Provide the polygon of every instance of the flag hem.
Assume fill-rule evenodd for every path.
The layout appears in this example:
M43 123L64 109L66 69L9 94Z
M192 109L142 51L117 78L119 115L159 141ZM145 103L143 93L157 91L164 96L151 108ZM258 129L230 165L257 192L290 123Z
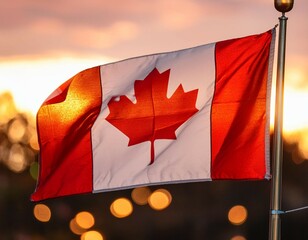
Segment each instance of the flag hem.
M269 55L268 72L267 90L266 105L266 111L267 121L265 131L265 164L266 168L265 179L269 179L268 180L272 178L270 166L270 115L271 95L272 84L273 70L274 55L275 49L276 33L276 29L275 27L271 30L272 36Z

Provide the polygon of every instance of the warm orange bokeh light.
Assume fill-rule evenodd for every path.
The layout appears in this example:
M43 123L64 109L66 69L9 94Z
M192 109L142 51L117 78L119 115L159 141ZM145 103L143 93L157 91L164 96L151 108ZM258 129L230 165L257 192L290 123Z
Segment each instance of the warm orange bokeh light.
M148 197L150 196L151 192L150 188L146 187L144 187L134 188L131 194L131 196L134 202L139 205L146 205L148 202Z
M74 218L70 221L69 226L70 230L75 234L77 235L81 235L87 230L82 228L76 223L76 218Z
M158 189L152 193L148 199L148 202L151 207L156 210L162 210L166 208L171 204L172 198L170 192L165 189Z
M246 238L242 236L238 235L233 237L229 240L246 240Z
M110 209L111 213L116 217L119 218L123 218L129 216L133 211L133 206L130 200L126 198L120 198L118 199L117 199L111 204Z
M94 230L86 232L81 235L81 240L103 240L103 236L97 231Z
M246 221L248 213L245 207L240 205L236 205L229 210L228 214L228 218L231 223L235 225L240 225L244 223Z
M8 92L1 93L0 91L0 125L3 124L7 123L8 121L16 116L17 112L16 106L15 106L12 94Z
M26 134L27 126L25 120L26 119L16 118L15 118L9 126L8 131L8 136L11 142L15 143L20 142L22 141L25 134Z
M11 147L10 151L9 156L6 163L7 163L8 168L14 172L19 173L25 170L27 166L25 151L23 147L19 144L15 144Z
M35 205L33 212L34 215L37 220L43 222L48 222L50 220L51 216L51 212L48 206L44 204L39 204Z
M33 133L29 140L29 143L32 149L38 151L39 151L39 147L38 140L36 132L34 135Z
M85 229L88 229L92 227L94 225L95 221L94 217L93 216L90 212L84 211L82 212L80 212L76 215L75 220L76 218L76 222L81 228Z

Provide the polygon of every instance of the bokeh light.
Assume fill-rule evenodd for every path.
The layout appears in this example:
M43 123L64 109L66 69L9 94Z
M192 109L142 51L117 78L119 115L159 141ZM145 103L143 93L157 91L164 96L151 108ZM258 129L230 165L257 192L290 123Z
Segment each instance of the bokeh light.
M126 198L118 198L111 204L110 208L111 214L118 218L123 218L129 216L133 211L133 206L130 200Z
M14 102L12 94L8 92L5 92L0 94L0 125L6 123L11 119L17 114L17 110L15 105Z
M39 151L39 147L38 140L36 132L36 129L34 130L35 132L32 133L30 139L29 138L29 143L32 149L38 151Z
M26 160L25 151L23 147L19 144L13 144L10 150L9 156L6 163L7 163L8 168L14 172L19 173L23 171L27 167Z
M81 240L103 240L103 238L102 234L97 231L93 230L89 231L88 231L82 234L81 236Z
M9 154L10 151L9 151L11 143L9 141L6 134L4 132L0 132L0 163L1 161L5 162L8 158Z
M139 205L146 205L148 203L148 199L151 194L151 191L149 187L139 187L132 190L131 196L134 202Z
M93 216L90 212L85 211L81 211L83 212L80 212L76 215L75 220L76 218L76 222L81 228L85 229L88 229L92 227L94 225L95 221L94 217Z
M36 219L41 222L48 222L50 220L51 216L51 211L49 207L47 205L43 204L36 204L34 207L33 213Z
M243 224L246 220L248 215L247 209L244 206L240 205L236 205L231 208L228 213L228 220L234 225L239 225Z
M162 210L166 208L171 204L172 198L170 192L165 189L158 189L152 193L148 199L148 202L151 207L152 208L156 210Z
M85 232L87 231L87 230L80 227L76 222L76 218L75 218L71 219L71 220L69 224L69 227L72 232L77 235L81 235Z
M33 147L31 147L30 142L31 137L36 135L36 131L35 118L31 114L23 113L18 112L13 101L13 98L10 93L2 93L0 96L0 160L12 171L16 173L20 173L27 169L35 160L36 155L37 151L35 145L35 137L33 143Z
M245 240L247 239L243 236L238 235L233 237L229 240Z
M24 118L16 118L12 120L8 127L8 136L11 142L13 143L22 142L23 138L26 133L27 124Z

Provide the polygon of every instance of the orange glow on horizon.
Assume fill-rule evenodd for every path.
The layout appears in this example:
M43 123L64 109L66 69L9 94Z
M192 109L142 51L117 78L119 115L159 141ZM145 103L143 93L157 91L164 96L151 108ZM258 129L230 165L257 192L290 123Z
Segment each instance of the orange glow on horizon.
M67 80L83 70L112 61L113 60L102 57L95 57L89 58L75 57L59 58L26 59L10 60L8 61L0 60L0 93L9 92L13 95L17 108L18 109L24 112L30 112L34 115L36 114L39 108L49 95L63 83Z
M91 67L104 64L113 60L102 58L102 60L95 58L92 60L80 58L64 58L58 59L47 59L21 60L5 62L0 61L0 95L6 91L11 92L18 109L25 111L30 111L34 116L41 105L54 90L67 80L81 71ZM308 104L308 89L304 89L299 86L292 87L290 84L285 86L284 115L284 131L290 132L298 130L308 126L308 112L300 110ZM291 69L285 78L296 85L303 81L304 75L299 69ZM273 86L271 102L271 128L274 124L274 108L275 94L274 90L275 86ZM3 78L6 81L1 81Z
M35 116L40 106L48 96L64 82L81 71L90 67L101 65L107 62L113 62L109 59L95 57L91 60L77 57L76 58L46 59L19 60L0 61L0 101L6 103L0 105L0 110L1 116L0 123L14 115L20 110L26 111ZM284 109L283 127L285 140L290 143L298 143L302 158L308 158L308 135L306 134L308 130L308 111L303 110L308 106L308 88L305 84L305 77L307 73L302 62L304 59L299 59L300 61L295 68L287 69L285 78ZM270 122L272 131L274 126L275 76L273 76L273 85L272 90ZM40 150L37 143L36 134L31 133L33 137L30 141L31 147L35 150ZM18 128L22 129L22 123L17 121L14 125ZM16 138L20 138L22 136L14 135L10 135ZM13 99L9 93L5 93L5 91L12 92ZM23 169L21 163L18 168ZM22 130L17 133L22 135ZM13 134L15 128L10 131ZM16 171L20 171L16 167Z

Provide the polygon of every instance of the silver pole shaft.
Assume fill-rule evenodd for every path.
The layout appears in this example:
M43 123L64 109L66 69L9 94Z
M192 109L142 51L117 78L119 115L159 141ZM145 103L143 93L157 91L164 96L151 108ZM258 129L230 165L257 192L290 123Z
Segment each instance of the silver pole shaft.
M279 33L278 52L277 65L276 88L275 117L274 125L273 160L271 194L271 210L270 225L270 229L269 240L281 240L280 234L281 222L280 216L281 206L282 174L283 152L282 136L283 126L283 109L284 87L285 58L286 34L287 17L283 13L279 20Z

